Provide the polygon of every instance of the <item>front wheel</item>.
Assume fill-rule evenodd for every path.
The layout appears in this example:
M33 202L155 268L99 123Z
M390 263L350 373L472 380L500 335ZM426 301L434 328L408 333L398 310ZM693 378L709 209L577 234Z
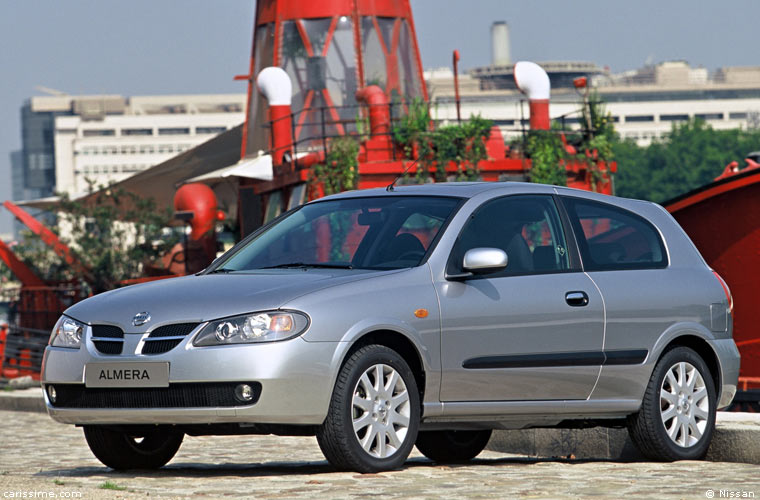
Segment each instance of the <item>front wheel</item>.
M177 452L182 442L184 434L171 428L160 427L132 432L119 431L96 425L86 425L83 429L87 443L93 453L103 464L116 470L143 469L157 469L169 462Z
M414 376L408 365L400 355L391 349L380 345L368 345L354 352L342 367L337 380L326 420L317 432L317 439L322 452L330 463L337 468L367 473L398 468L403 464L410 453L416 439L420 416L419 394Z
M481 453L489 441L492 431L490 430L460 431L451 430L419 432L416 443L418 450L426 457L438 463L456 463L469 461Z
M644 397L640 411L628 418L628 427L631 438L643 455L651 459L665 461L702 459L707 452L714 431L716 406L716 389L710 372L702 358L692 349L685 347L676 347L666 352L655 366Z

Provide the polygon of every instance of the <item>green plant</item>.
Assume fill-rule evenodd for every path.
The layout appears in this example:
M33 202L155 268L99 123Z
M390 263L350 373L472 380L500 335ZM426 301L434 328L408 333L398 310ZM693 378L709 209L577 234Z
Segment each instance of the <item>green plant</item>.
M479 177L478 162L488 158L485 143L490 133L492 122L476 115L461 124L444 126L436 129L432 135L436 166L436 181L446 181L446 168L451 161L457 166L457 175L456 180L477 180Z
M358 182L358 158L359 146L356 140L348 135L334 138L330 141L324 164L318 164L313 167L310 182L314 184L321 184L325 195L335 194L344 191L356 189Z
M416 98L408 105L408 111L393 128L393 138L403 149L405 156L409 159L416 159L418 163L414 179L419 183L426 182L430 174L431 167L435 165L433 177L436 182L445 182L447 178L446 168L452 161L457 167L457 180L475 180L479 177L478 162L487 158L485 143L490 133L492 122L477 115L462 123L443 126L434 129L430 128L432 122L428 105L422 99Z
M66 484L64 481L58 478L56 478L53 482L54 484L58 486L62 486Z
M420 183L425 182L433 162L433 148L430 130L431 119L428 104L418 96L409 103L407 113L401 116L400 120L393 126L392 133L395 142L403 148L405 158L418 161L415 172L415 182Z
M98 486L100 487L98 488L103 489L121 491L125 490L128 488L123 486L118 485L108 480Z
M526 152L531 160L530 181L536 183L565 186L567 177L565 165L564 161L566 156L562 143L557 133L552 131L540 130L532 130L529 133L526 145Z

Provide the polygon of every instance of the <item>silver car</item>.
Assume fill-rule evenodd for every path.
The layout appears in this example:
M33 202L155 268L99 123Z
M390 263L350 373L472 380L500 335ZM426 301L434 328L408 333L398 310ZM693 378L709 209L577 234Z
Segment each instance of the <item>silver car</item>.
M483 450L493 429L583 425L626 426L643 455L660 461L703 458L713 435L716 410L730 404L736 390L740 356L732 338L731 293L670 215L656 204L537 184L509 183L447 183L350 192L324 198L288 212L241 242L198 275L127 287L104 293L72 306L58 321L45 353L42 378L49 414L57 421L82 426L91 451L106 465L115 469L162 467L175 455L185 435L236 434L315 435L326 458L337 468L367 472L401 467L414 446L436 462L468 461Z

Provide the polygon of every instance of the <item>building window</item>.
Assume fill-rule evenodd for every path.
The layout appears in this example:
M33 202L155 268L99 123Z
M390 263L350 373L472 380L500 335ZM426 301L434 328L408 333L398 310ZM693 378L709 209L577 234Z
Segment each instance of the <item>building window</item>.
M174 146L172 145L163 144L158 146L158 153L170 153L174 152Z
M662 114L664 115L660 115L660 121L688 121L689 117L688 114Z
M115 129L87 129L83 131L83 136L86 137L113 136L115 136Z
M150 128L139 128L135 129L122 129L122 135L131 136L149 136L153 135L153 130Z
M207 126L205 127L196 127L196 134L218 134L226 131L226 127L222 126Z
M626 116L625 119L626 122L653 122L654 120L654 116L652 115L634 115L630 116Z
M733 113L729 113L729 119L736 120L746 120L748 117L748 113L744 112L731 112Z
M723 113L702 113L700 114L695 114L695 118L705 120L705 121L712 120L722 120L724 116Z
M186 127L176 127L174 128L159 128L159 135L187 135L190 133L190 129Z
M142 145L144 146L140 146L140 153L145 154L152 154L156 151L153 145Z

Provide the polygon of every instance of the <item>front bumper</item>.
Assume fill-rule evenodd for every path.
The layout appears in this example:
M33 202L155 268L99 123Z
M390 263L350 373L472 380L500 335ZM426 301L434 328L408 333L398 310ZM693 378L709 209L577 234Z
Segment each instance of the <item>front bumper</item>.
M220 385L225 382L260 384L260 393L255 404L233 406L228 403L219 406L191 407L129 407L116 403L117 407L77 408L52 405L46 390L45 397L48 413L58 422L74 424L171 424L260 423L317 425L322 423L327 413L335 377L334 367L338 366L343 344L338 342L324 342L310 343L299 337L288 341L257 344L194 348L189 338L167 353L159 355L125 355L111 356L100 354L88 339L79 350L51 347L46 349L43 361L42 384L46 387L51 385L74 389L79 392L90 390L84 388L84 368L87 363L152 362L169 362L169 383L172 388L215 384ZM133 389L109 388L104 391L125 392ZM107 402L122 399L118 397L94 399Z

